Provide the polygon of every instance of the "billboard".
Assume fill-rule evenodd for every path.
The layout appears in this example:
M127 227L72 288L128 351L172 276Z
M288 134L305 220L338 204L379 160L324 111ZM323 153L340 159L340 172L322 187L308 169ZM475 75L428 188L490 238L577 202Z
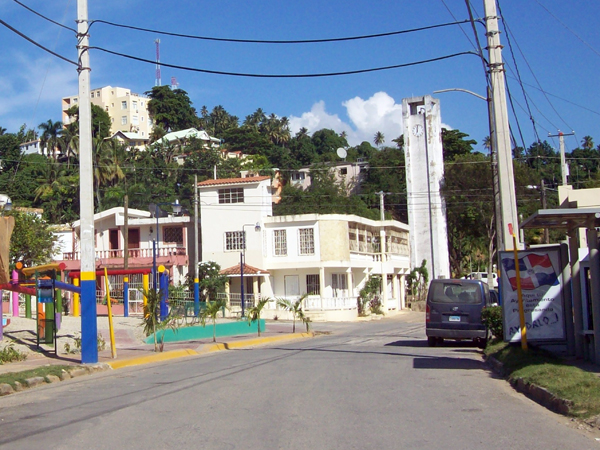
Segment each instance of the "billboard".
M565 339L563 285L560 256L560 249L556 247L547 247L518 252L520 280L528 341L561 340ZM514 252L500 252L501 268L501 287L504 322L504 341L519 342L521 338L517 284L517 275Z

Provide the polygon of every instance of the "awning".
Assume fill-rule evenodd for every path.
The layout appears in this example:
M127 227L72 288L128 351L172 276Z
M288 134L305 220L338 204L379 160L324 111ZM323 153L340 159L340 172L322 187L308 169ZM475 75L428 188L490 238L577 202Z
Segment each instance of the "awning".
M565 209L551 209L539 210L520 224L520 228L526 229L539 228L568 229L579 228L591 228L600 227L600 208L569 208Z

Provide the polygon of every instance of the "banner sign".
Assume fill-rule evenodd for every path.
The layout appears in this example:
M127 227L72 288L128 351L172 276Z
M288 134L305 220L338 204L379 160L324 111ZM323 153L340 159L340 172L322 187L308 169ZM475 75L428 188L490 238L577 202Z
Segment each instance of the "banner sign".
M564 303L562 293L563 284L559 248L547 247L518 252L520 280L528 341L559 340L565 339L564 313ZM520 342L521 338L517 284L517 275L514 252L500 252L501 266L501 287L504 322L504 340L512 342Z

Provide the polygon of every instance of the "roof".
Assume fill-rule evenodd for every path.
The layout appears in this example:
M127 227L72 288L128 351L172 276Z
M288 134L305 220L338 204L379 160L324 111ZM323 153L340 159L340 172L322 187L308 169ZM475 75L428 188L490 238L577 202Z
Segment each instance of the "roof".
M216 185L237 184L256 183L267 180L270 180L271 176L258 176L254 177L238 178L234 178L212 179L203 181L198 183L198 186L212 186Z
M168 133L163 136L161 140L169 141L193 138L211 141L216 142L220 142L220 140L216 138L209 136L207 132L203 130L197 130L195 127Z
M520 227L529 229L534 228L546 228L565 229L595 227L600 227L600 206L593 208L576 208L539 210L534 214L523 221Z
M244 275L259 275L270 274L269 271L244 264ZM219 273L223 275L241 275L240 266L239 264L225 269L222 269Z

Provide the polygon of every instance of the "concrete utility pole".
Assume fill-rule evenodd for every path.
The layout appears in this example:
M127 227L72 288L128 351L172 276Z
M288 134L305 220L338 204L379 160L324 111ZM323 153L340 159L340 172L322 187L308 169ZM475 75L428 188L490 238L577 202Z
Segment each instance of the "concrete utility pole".
M90 91L90 71L88 47L89 43L89 30L87 0L77 0L78 51L79 61L79 127L80 193L80 224L81 264L80 268L81 284L81 363L98 363L97 336L96 283L95 269L94 222L93 174L92 159L91 108Z
M567 176L569 175L568 167L566 164L565 150L564 143L564 135L569 136L574 135L574 132L565 134L559 131L557 135L548 134L549 137L559 137L559 144L560 154L561 168L562 184L563 186L568 184L567 180Z
M509 250L513 247L511 235L508 228L510 224L518 231L518 220L516 204L516 197L514 183L514 173L512 159L512 152L509 129L506 98L504 67L502 59L496 4L496 0L484 0L484 6L486 25L486 30L489 58L489 66L491 85L493 120L495 133L491 137L497 151L498 175L501 208L502 228L502 246L499 250ZM520 249L523 245L517 241L517 245Z

